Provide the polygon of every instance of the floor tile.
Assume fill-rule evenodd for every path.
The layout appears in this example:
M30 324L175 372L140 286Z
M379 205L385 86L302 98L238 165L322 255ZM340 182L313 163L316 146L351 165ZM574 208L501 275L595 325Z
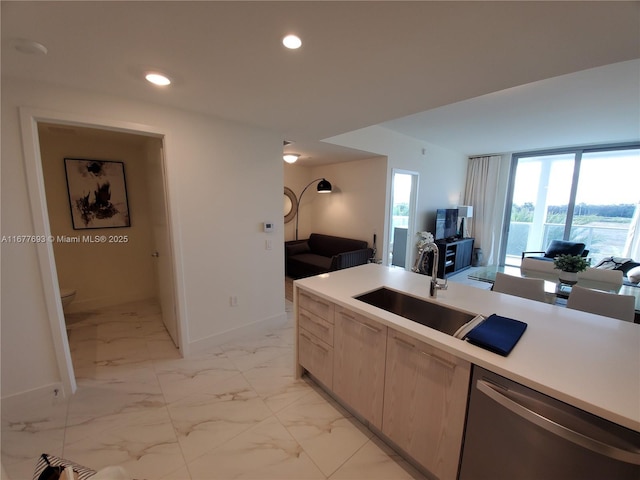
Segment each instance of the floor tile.
M196 480L215 479L249 479L258 480L293 479L297 480L310 479L322 479L326 478L295 439L291 436L280 422L274 417L270 417L264 421L218 448L189 463L189 469L192 479Z
M372 435L370 431L335 403L319 392L312 390L304 396L278 413L277 417L292 435L301 445L326 476L330 475L334 472L366 443Z
M408 480L412 479L417 480L426 480L426 477L414 468L398 455L389 447L376 437L373 437L341 467L334 474L330 476L330 480L355 480L359 479L374 480Z
M242 376L235 376L220 383L205 393L196 394L185 398L169 405L168 407L172 422L185 459L188 462L226 442L270 416L271 412L260 398Z
M287 323L267 332L257 332L188 359L182 359L162 323L159 307L153 301L137 302L69 316L74 321L66 326L79 389L71 398L54 402L45 397L22 404L2 403L2 463L13 480L31 479L37 459L45 451L97 470L110 465L123 466L132 478L154 480L227 479L243 478L258 479L375 479L396 480L422 477L347 412L308 379L295 379L293 303L285 300Z

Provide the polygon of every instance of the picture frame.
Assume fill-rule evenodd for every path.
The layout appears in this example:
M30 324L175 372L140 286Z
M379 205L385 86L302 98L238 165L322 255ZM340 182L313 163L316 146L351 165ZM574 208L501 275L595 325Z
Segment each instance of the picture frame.
M119 161L82 159L76 158L64 158L68 194L73 230L131 227L124 163Z

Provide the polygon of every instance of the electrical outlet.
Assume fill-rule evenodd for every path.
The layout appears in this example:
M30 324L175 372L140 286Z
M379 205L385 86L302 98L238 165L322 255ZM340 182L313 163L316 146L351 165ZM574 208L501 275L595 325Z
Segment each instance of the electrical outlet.
M63 400L63 396L61 388L57 387L56 387L51 391L52 397L52 403L53 405L57 405Z

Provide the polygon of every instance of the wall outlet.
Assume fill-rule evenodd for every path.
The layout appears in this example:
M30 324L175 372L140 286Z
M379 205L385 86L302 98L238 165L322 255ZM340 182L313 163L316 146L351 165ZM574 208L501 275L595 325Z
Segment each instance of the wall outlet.
M51 392L52 398L52 405L58 405L64 398L63 392L61 387L54 387Z
M235 307L238 306L238 297L236 296L230 296L229 299L229 304L231 307Z

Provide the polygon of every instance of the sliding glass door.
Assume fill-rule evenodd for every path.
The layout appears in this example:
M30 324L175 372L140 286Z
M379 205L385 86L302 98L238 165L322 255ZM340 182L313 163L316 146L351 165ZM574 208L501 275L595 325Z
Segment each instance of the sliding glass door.
M508 198L503 233L505 240L502 245L501 264L520 266L522 251L544 251L550 242L555 239L583 242L590 252L589 256L594 263L607 256L638 258L640 254L632 248L639 243L629 236L638 235L640 229L632 223L635 211L640 208L640 145L626 145L606 148L587 148L547 152L517 154L513 156Z

